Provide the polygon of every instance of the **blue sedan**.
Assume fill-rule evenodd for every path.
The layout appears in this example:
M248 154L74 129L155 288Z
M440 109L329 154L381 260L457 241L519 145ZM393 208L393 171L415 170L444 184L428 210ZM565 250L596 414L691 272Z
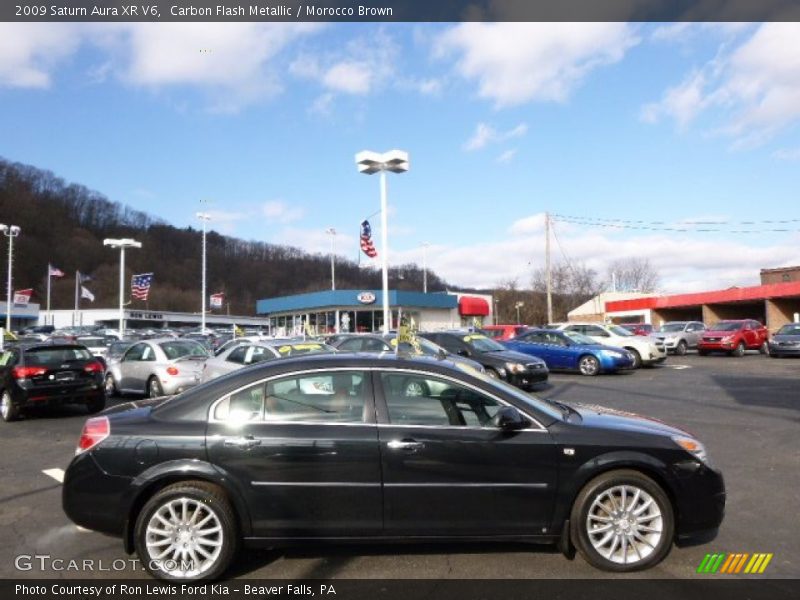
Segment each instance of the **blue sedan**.
M501 343L509 349L542 358L549 370L576 370L583 375L592 376L604 372L614 372L621 369L632 369L635 363L633 355L626 350L599 344L589 337L571 331L532 329L513 339Z

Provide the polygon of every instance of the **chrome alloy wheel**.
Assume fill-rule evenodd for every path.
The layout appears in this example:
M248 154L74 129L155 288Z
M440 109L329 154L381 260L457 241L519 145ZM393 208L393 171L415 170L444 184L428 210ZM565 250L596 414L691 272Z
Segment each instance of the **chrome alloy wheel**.
M589 509L586 522L588 537L595 550L609 561L624 565L633 564L644 560L655 550L662 538L664 524L660 507L653 497L641 488L631 485L618 485L605 490L596 497Z
M212 568L219 558L223 544L223 532L219 517L206 503L187 497L179 497L164 503L152 515L147 525L145 541L149 560L161 571L174 578L196 578Z
M6 393L3 393L0 397L0 414L4 420L7 420L9 413L11 409L10 403L10 399Z

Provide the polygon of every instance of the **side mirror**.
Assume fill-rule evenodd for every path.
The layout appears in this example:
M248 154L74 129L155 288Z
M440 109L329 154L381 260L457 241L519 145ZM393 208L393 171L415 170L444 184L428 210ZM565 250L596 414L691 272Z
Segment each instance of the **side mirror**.
M471 355L470 354L469 350L465 349L459 349L457 352L458 355L465 357L469 357Z
M528 427L529 423L516 408L509 406L505 406L500 408L491 421L491 425L497 428L507 431L512 431L524 429Z

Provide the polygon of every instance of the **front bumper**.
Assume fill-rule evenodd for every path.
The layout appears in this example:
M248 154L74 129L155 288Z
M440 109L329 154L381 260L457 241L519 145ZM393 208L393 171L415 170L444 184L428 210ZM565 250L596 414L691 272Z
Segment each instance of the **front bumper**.
M792 345L784 345L780 343L770 342L769 345L769 354L777 356L800 356L800 345L790 344Z
M536 368L527 368L523 373L511 373L506 370L506 380L513 385L522 389L528 389L537 384L543 383L547 381L549 377L549 371L544 364L540 367Z
M721 341L700 341L697 346L698 350L710 352L716 351L717 352L729 352L735 349L737 345L736 341L725 342Z
M726 492L722 473L717 469L692 461L687 461L673 466L673 472L675 485L676 517L676 540L686 545L701 542L711 536L711 540L725 517Z
M632 369L635 363L632 355L624 356L606 356L601 354L597 357L600 363L601 371L606 372L611 372L619 370Z

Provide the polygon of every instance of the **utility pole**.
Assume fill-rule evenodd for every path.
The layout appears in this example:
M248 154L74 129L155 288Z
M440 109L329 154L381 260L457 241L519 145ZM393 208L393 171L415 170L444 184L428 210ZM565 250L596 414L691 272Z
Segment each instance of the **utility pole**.
M427 293L427 249L430 245L429 241L422 244L423 250L423 293Z
M552 300L552 284L551 261L550 238L550 229L551 225L549 212L545 212L545 230L546 234L545 247L545 260L546 282L547 317L547 323L549 324L553 322Z

